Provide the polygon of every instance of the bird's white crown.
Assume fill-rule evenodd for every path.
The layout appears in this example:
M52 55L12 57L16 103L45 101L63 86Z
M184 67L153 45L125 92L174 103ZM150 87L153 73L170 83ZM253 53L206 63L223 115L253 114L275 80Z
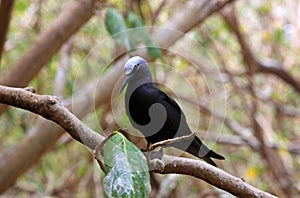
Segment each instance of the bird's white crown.
M147 63L146 62L144 58L143 60L143 58L139 56L135 56L131 58L125 63L124 68L126 76L127 75L131 74L135 67L139 65Z

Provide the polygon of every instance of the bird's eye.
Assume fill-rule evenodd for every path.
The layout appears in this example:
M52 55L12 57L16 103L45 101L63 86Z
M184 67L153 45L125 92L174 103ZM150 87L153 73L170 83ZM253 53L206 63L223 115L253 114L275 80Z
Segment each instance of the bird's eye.
M139 70L140 66L140 64L136 64L134 67L135 70Z

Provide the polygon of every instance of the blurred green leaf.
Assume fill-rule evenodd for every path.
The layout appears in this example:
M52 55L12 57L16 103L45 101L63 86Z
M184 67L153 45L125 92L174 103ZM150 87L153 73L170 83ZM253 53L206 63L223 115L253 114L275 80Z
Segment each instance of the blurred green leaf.
M132 28L135 28L133 32L135 33L131 34L131 35L130 39L133 46L135 46L139 43L144 43L146 46L148 51L148 55L153 58L162 58L162 55L160 49L155 46L152 41L151 35L148 32L140 18L134 13L133 12L129 12L127 16L128 26Z
M129 11L127 16L127 20L129 24L129 27L134 27L132 28L140 27L144 27L144 24L143 23L138 16L134 13L130 11Z
M284 32L282 28L280 27L279 27L275 29L274 34L275 39L276 43L282 43L283 41L284 36Z
M20 12L20 13L25 11L28 7L29 5L30 7L30 1L17 1L14 6L14 12Z
M153 58L162 58L162 55L160 49L156 47L147 47L148 51L148 55Z
M118 13L115 9L111 8L109 8L106 13L105 19L105 23L107 31L108 31L113 38L117 40L119 44L125 46L128 51L129 49L130 51L131 47L129 40L129 37L127 29L128 29L124 19L122 15Z
M151 190L150 183L150 178L146 159L142 152L137 148L134 144L127 140L125 136L118 132L114 132L114 134L108 139L103 148L103 154L104 158L105 168L106 175L103 183L105 192L108 197L148 197Z
M262 3L258 8L258 12L262 13L263 14L269 14L271 10L271 6L269 2L264 2L266 3Z

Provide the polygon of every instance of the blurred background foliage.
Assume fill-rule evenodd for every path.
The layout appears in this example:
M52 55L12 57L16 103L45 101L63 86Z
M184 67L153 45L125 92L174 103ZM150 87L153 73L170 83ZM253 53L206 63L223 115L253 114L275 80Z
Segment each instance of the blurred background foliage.
M198 53L207 58L217 66L224 77L223 83L226 94L226 117L240 124L244 130L239 132L253 140L253 122L251 112L253 103L255 102L262 126L269 130L264 134L267 143L277 150L295 187L300 189L300 146L300 94L291 86L274 75L267 75L262 72L249 77L239 42L221 13L216 13L209 17L199 26L195 26L188 34L194 40L201 44L202 49L189 49L196 59ZM145 26L158 26L163 24L187 3L181 0L135 1L123 1L107 0L102 8L73 37L69 66L66 78L66 84L61 99L67 99L106 72L121 45L113 40L105 41L110 35L105 26L105 18L108 8L114 8L125 20L130 10L138 16ZM300 22L300 5L298 1L289 0L259 1L242 0L234 2L236 14L239 21L240 29L253 53L259 60L277 63L299 82L300 76ZM3 195L11 196L38 197L43 196L74 197L100 197L102 193L102 178L103 174L87 149L83 149L82 145L74 141L66 134L59 141L38 163L17 180L16 184ZM4 53L1 60L0 76L29 48L39 33L44 30L64 7L65 0L17 0L14 6ZM266 162L259 152L255 152L236 134L225 123L221 134L206 134L205 141L219 153L225 156L226 160L219 164L220 168L238 177L244 178L247 182L263 190L277 194L276 189L273 185ZM191 177L171 175L153 175L153 196L162 197L198 197L228 195L203 182ZM10 107L0 118L0 149L2 154L12 149L34 126L38 116L26 111ZM163 52L164 63L172 66L183 75L197 92L197 96L200 100L209 96L209 92L200 74L196 72L187 60L170 52ZM54 81L60 62L60 55L56 54L29 84L40 94L53 94ZM110 104L96 110L94 114L87 116L83 121L94 130L108 134L117 127L113 116L110 112ZM201 120L193 122L194 113L202 109L185 100L183 105L190 122L198 126L199 130L206 130L210 120L210 114L201 112ZM162 65L152 68L156 80L161 84L168 85L174 83L171 68ZM126 117L119 118L124 126L130 125ZM175 154L174 149L167 152ZM205 135L201 132L200 137Z

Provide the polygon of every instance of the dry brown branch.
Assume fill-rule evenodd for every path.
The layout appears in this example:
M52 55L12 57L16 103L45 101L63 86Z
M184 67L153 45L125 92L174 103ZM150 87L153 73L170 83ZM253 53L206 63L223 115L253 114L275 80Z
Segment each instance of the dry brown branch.
M104 137L95 132L84 124L68 110L64 107L61 104L54 96L40 95L32 93L23 89L0 86L0 102L20 108L28 110L38 114L58 124L63 128L76 140L82 143L89 148L93 149L104 141ZM243 179L237 178L219 169L199 160L168 156L164 156L163 160L165 165L163 171L159 173L166 174L173 173L190 175L201 179L215 186L239 197L275 197L268 193L261 191L246 183ZM94 156L100 159L100 156Z
M1 0L0 5L0 31L0 59L1 61L1 57L4 50L4 45L5 43L8 30L11 16L12 10L14 4L14 0Z
M211 184L236 196L241 197L265 197L263 198L272 197L276 197L272 195L263 191L259 190L248 184L241 178L237 178L218 168L212 166L202 161L186 158L176 157L164 155L163 160L165 165L164 170L162 173L165 174L173 173L189 175L199 178Z

